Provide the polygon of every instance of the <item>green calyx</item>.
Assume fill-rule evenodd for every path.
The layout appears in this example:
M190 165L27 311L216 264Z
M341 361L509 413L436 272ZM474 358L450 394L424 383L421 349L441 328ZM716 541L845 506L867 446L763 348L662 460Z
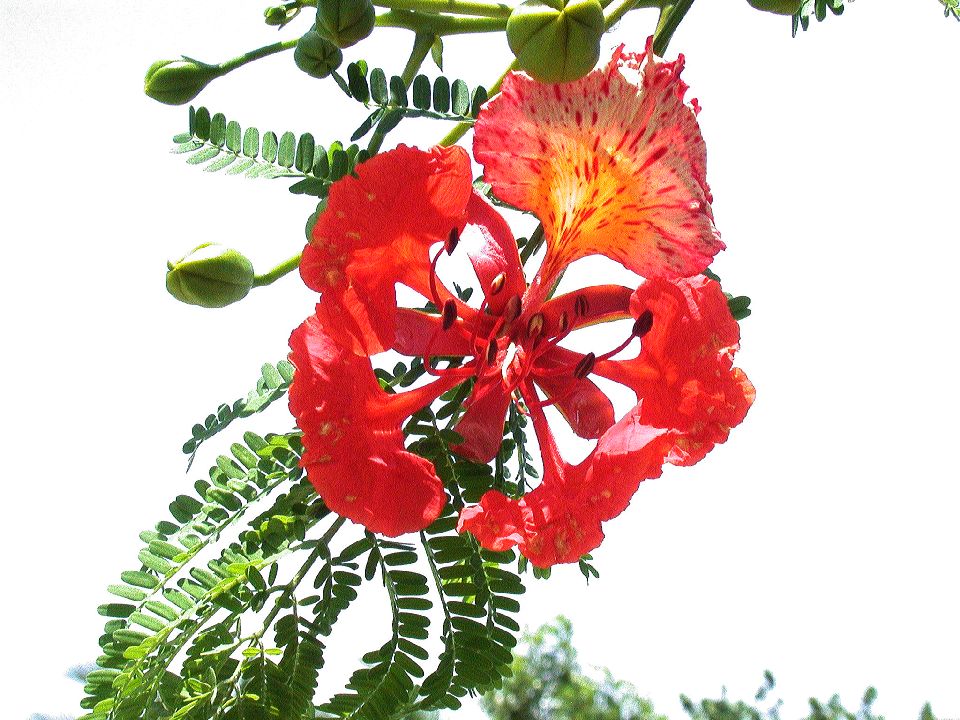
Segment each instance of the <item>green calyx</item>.
M296 64L301 70L315 78L325 78L343 62L343 56L341 50L333 43L315 30L311 30L301 37L296 46L294 53L294 59Z
M221 308L238 301L245 297L254 285L255 275L252 263L237 251L210 242L199 246L175 263L169 263L166 278L166 290L178 300L187 304L208 308Z
M799 11L803 0L747 0L750 6L759 10L782 15L794 15Z
M603 10L598 0L527 0L513 10L508 20L506 31L508 43L520 67L538 80L549 82L564 82L577 80L593 70L600 56L600 40L604 30Z
M375 10L371 0L318 0L316 29L339 48L347 48L368 37L373 31L376 20Z
M223 69L215 65L210 65L187 59L180 60L161 60L152 64L146 74L144 81L144 91L147 96L162 103L170 105L181 105L192 101L211 81L224 73Z

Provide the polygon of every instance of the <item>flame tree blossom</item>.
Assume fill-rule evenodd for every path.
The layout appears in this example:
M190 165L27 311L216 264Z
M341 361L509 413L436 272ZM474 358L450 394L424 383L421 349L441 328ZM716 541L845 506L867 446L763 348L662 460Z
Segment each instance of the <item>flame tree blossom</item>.
M723 246L713 224L705 172L705 151L692 107L683 103L686 87L679 78L682 62L657 62L648 46L646 56L617 51L607 67L571 84L543 85L520 73L507 76L501 94L486 106L476 126L475 152L496 195L541 219L548 244L544 261L528 286L510 226L472 187L468 155L460 148L439 148L426 152L402 146L373 158L334 186L304 254L300 272L308 286L322 293L316 314L293 333L291 358L297 370L290 392L290 407L304 433L304 464L308 477L333 510L376 531L394 535L425 527L440 514L447 496L432 465L404 449L401 425L406 418L464 380L475 383L454 429L464 440L452 450L475 462L490 462L501 446L506 412L512 402L531 416L545 468L541 484L517 499L492 490L461 513L459 529L472 532L483 546L499 551L516 545L538 567L575 561L602 541L601 523L624 511L641 480L661 475L663 463L687 465L697 462L745 416L755 393L745 375L731 364L740 336L718 283L699 275ZM592 254L606 255L648 279L638 289L600 284L551 298L559 274L574 260ZM386 349L421 358L433 382L395 395L379 389L369 356ZM631 331L619 346L600 353L578 353L560 344L579 327L619 319L632 319ZM470 258L483 297L479 307L471 307L449 291L436 272L441 258L459 249ZM578 436L598 441L590 455L577 466L563 461L543 410L554 405ZM636 393L637 405L620 420L591 375L619 382ZM437 313L397 307L397 282L431 299ZM614 358L637 340L640 354L630 361ZM457 367L435 368L438 356L463 358Z

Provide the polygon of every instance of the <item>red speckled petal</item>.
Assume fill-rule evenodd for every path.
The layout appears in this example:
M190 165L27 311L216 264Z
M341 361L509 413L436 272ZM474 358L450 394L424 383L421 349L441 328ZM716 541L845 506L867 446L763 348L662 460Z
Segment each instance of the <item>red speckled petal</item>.
M705 147L693 109L682 101L687 86L680 80L683 58L669 64L649 57L641 71L639 85L628 80L624 73L634 74L641 57L617 52L606 69L596 71L574 83L542 84L522 73L509 73L499 95L489 102L476 123L474 152L498 198L536 214L544 224L549 246L541 273L543 285L549 285L560 270L574 260L592 254L604 254L645 277L683 277L700 273L724 246L714 226L705 171Z

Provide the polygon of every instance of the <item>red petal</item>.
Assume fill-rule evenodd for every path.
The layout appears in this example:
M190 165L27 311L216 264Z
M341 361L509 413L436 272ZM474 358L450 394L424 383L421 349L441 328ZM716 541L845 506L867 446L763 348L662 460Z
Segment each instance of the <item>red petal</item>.
M742 422L755 396L754 388L742 371L731 366L739 341L739 327L730 314L726 299L718 283L702 276L675 281L649 280L637 290L630 303L634 318L648 308L653 314L653 327L643 339L641 353L634 360L597 362L595 372L632 388L640 401L640 418L645 425L671 430L674 446L667 459L670 463L689 466L703 458L715 444L726 441L730 428Z
M516 501L508 498L500 492L492 490L482 496L479 504L462 510L457 526L458 532L470 531L485 548L499 552L509 549L516 545L525 541L525 527L528 521L523 507Z
M511 73L505 78L501 92L486 105L475 126L474 153L499 199L536 214L543 223L549 243L539 285L550 286L561 268L585 255L604 254L645 277L685 277L701 272L723 245L713 224L710 193L705 179L705 148L693 109L682 102L686 85L679 79L683 58L669 64L649 57L637 85L625 77L640 60L617 52L606 69L595 71L577 82L544 85L521 73Z
M453 451L475 462L486 463L494 458L501 447L506 413L511 401L510 395L503 386L501 376L497 373L491 372L478 379L473 390L465 403L466 410L454 429L464 438L464 443L450 447Z
M366 314L381 319L374 327L381 347L391 347L394 338L381 334L393 328L396 302L383 297L383 290L401 281L424 295L429 293L430 246L447 238L452 228L463 229L467 204L472 194L470 159L462 147L436 148L429 152L401 146L374 157L356 168L356 177L346 176L332 186L326 210L319 217L301 263L301 274L308 287L323 293L344 293L351 285L364 303L379 303Z
M372 531L392 536L423 529L439 515L447 499L444 489L431 463L404 449L401 423L408 416L460 381L456 377L444 378L430 385L396 395L385 394L377 383L368 357L354 353L327 333L318 316L312 316L294 331L290 339L290 359L297 368L289 392L290 409L303 433L304 452L301 462L311 483L332 510L363 525Z
M433 356L467 356L473 354L473 348L467 336L457 331L456 326L446 331L442 329L440 316L405 308L400 308L396 316L397 322L393 349L404 355L415 356L422 356L430 349ZM466 312L467 307L460 305L460 312Z
M548 400L554 400L555 405L577 435L583 438L592 439L598 438L615 423L614 409L608 397L588 378L579 379L568 373L561 375L548 375L538 372L569 364L563 361L556 362L551 359L552 353L548 353L538 359L532 378L545 393Z
M468 205L468 222L478 226L485 242L478 249L468 248L468 252L490 310L495 315L501 314L507 301L514 296L522 296L527 287L515 239L509 226L502 216L475 191ZM493 282L498 276L502 276L502 285L496 293L492 291Z

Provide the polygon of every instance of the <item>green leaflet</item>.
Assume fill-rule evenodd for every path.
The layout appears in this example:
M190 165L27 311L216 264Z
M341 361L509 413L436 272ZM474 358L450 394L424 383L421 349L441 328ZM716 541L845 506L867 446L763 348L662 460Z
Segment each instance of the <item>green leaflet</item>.
M827 9L834 15L838 16L842 14L845 9L844 0L805 0L799 10L792 18L792 36L796 37L798 29L802 28L803 31L808 31L811 17L815 17L818 22L822 22L827 16Z
M206 172L224 172L229 175L244 175L249 178L300 178L289 188L292 193L325 197L330 184L344 175L352 172L355 165L369 156L356 145L344 150L341 143L334 143L329 150L318 144L311 133L295 134L289 130L278 137L273 131L262 132L254 127L243 129L237 121L228 121L222 113L211 114L206 107L195 108L190 106L188 132L175 135L173 153L186 155L186 163L193 165L203 165Z
M380 67L369 70L366 61L357 61L347 66L347 82L339 86L346 94L367 106L374 105L375 109L352 134L351 141L358 141L376 127L381 139L405 117L426 117L461 122L474 120L488 96L486 89L479 85L472 92L463 80L452 81L441 75L432 81L423 74L416 75L409 87L399 75L388 76Z

